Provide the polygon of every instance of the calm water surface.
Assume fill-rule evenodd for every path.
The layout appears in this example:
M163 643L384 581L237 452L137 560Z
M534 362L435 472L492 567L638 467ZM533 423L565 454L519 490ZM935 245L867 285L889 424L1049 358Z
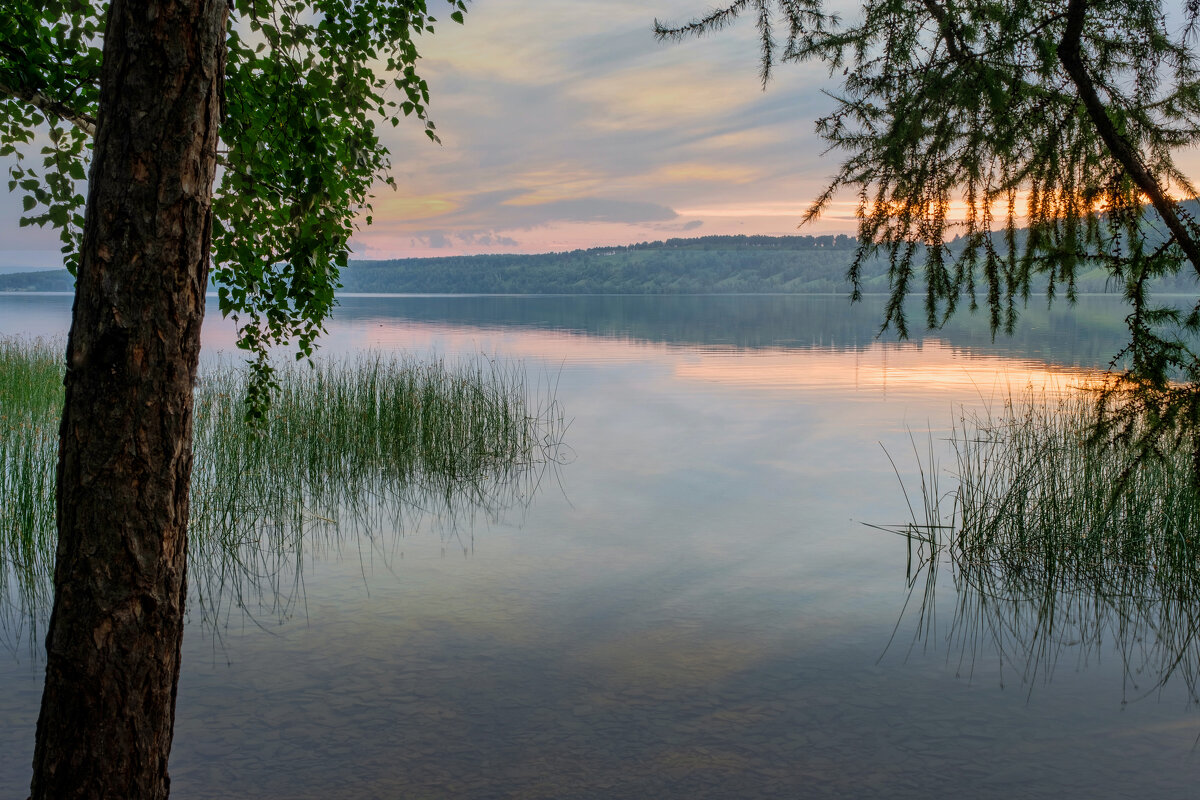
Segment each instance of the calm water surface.
M874 340L878 302L851 310L841 297L521 298L348 297L343 300L322 351L334 357L366 349L521 360L532 384L552 382L567 417L569 457L528 506L462 520L455 526L418 516L366 538L349 531L314 542L296 566L302 582L286 612L273 609L271 591L216 627L193 618L187 633L172 765L173 795L180 798L470 797L579 798L716 797L1194 797L1200 772L1200 718L1185 680L1154 659L1154 630L1113 627L1099 642L1080 635L1080 619L1046 623L1015 611L975 625L956 621L954 582L938 583L934 629L918 631L924 581L910 591L906 542L862 523L902 523L909 514L885 447L910 486L917 472L909 437L942 436L964 404L976 408L1029 385L1063 388L1109 358L1123 342L1120 304L1087 298L1075 312L1033 310L1015 339L992 342L985 326L968 322L910 344ZM41 663L19 634L0 655L0 797L25 796L41 683ZM0 334L64 335L69 298L0 296ZM209 353L232 348L232 329L211 310L204 341Z

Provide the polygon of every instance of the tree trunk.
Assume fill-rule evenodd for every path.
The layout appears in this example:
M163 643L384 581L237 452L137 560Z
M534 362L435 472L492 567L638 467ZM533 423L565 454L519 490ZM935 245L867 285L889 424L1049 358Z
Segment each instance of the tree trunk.
M54 607L47 636L46 680L37 732L32 798L165 798L182 640L193 399L209 261L211 207L225 52L226 0L112 0L106 25L98 123L89 183L84 236L68 350L58 472L58 540Z

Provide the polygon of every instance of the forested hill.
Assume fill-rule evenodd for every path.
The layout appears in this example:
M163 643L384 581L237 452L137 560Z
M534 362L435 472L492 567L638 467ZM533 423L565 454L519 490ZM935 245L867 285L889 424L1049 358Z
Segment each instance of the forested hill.
M487 255L352 262L342 276L345 293L603 294L818 293L848 293L851 287L845 277L858 244L855 236L710 236L537 255ZM876 256L862 266L862 289L869 293L888 293L887 259ZM1077 290L1084 293L1120 292L1103 270L1097 268L1077 274ZM1196 293L1196 275L1186 267L1179 274L1154 281L1154 292ZM925 287L918 271L908 290L921 294ZM1033 292L1045 291L1045 278L1034 278ZM952 253L960 251L957 241L949 246Z
M775 292L790 293L839 292L848 290L845 274L857 244L853 237L839 236L712 236L534 255L487 255L352 262L342 277L345 292L566 294L630 294ZM887 288L882 268L871 272L880 276L879 290Z
M74 279L66 269L60 270L41 270L0 274L0 291L17 292L74 292Z
M730 293L848 293L850 288L845 276L858 244L854 236L711 236L534 255L482 255L352 262L342 274L343 293L473 294L707 294ZM0 275L0 291L72 291L73 281L65 270ZM876 257L863 266L863 291L887 293L887 260ZM1187 267L1178 275L1155 281L1154 292L1196 293L1198 280ZM1118 291L1100 269L1079 273L1076 288L1085 294ZM1044 291L1045 278L1034 278L1033 292ZM909 291L923 293L923 282L914 279Z
M712 236L534 255L481 255L352 262L342 275L344 293L610 294L763 293L847 292L850 288L844 277L857 245L855 237L829 236ZM73 283L66 271L0 274L0 291L70 291ZM866 291L886 291L886 279L881 259L869 265Z

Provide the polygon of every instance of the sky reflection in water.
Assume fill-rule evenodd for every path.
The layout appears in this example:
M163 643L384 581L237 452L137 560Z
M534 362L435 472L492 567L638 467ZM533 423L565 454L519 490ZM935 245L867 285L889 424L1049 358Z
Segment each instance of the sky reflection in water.
M916 614L900 615L908 595L905 542L861 524L903 522L909 512L881 443L910 481L916 468L910 440L948 430L960 403L976 407L1031 384L1062 390L1114 352L1121 336L1119 306L1099 299L1073 316L1034 312L1017 341L1036 357L1015 358L1014 345L966 324L914 345L874 342L875 310L850 310L842 298L346 298L325 342L327 356L367 348L522 360L531 383L552 383L571 424L564 437L575 457L527 508L450 531L420 517L368 539L345 534L303 555L303 598L284 619L261 610L216 629L193 623L187 634L171 775L175 797L676 797L1190 796L1200 769L1200 719L1176 683L1130 704L1120 657L1109 647L1063 645L1055 669L1022 680L986 645L965 660L946 629L919 637ZM15 796L27 783L40 680L37 666L23 654L0 663L0 794ZM0 297L0 332L63 333L68 299ZM206 348L229 348L231 328L213 315L205 330ZM958 595L945 583L937 600L951 616Z

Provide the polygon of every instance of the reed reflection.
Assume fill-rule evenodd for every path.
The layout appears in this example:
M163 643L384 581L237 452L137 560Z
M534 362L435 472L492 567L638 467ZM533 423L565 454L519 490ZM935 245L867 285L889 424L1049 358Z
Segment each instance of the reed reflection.
M1059 665L1067 661L1076 670L1118 658L1122 669L1122 700L1134 700L1175 685L1185 691L1189 704L1200 700L1200 495L1186 448L1164 451L1158 458L1140 459L1130 446L1088 441L1093 404L1085 393L1050 399L1032 394L1007 402L999 413L962 417L951 435L953 485L947 490L931 443L919 473L920 490L909 493L913 521L888 529L907 537L909 598L900 620L914 614L914 644L946 646L964 674L994 658L1032 691L1036 682L1048 683Z
M543 483L554 479L568 452L561 439L566 426L549 382L532 386L519 364L479 358L456 365L372 355L281 370L275 400L260 430L251 430L244 419L246 375L227 364L210 367L197 388L189 545L190 612L215 630L236 614L279 622L291 617L302 602L305 559L350 547L386 559L395 537L425 527L453 539L481 514L492 520L528 506ZM26 642L34 654L51 605L54 552L54 481L61 388L61 347L0 340L0 499L0 632L11 650Z

